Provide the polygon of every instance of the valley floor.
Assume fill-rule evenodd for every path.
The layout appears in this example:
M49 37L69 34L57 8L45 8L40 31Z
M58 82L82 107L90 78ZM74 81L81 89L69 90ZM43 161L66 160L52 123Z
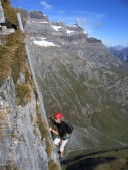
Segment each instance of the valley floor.
M89 152L87 151L81 151L82 153L76 156L76 153L71 153L62 163L62 169L65 170L128 170L128 146L126 147L120 148L116 148L104 150L94 151ZM75 156L72 155L74 154Z

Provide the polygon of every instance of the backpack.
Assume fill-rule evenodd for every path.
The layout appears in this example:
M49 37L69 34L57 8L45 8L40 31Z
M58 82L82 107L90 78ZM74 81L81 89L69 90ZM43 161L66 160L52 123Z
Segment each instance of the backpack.
M69 135L70 134L73 132L73 127L71 123L65 122L66 131Z

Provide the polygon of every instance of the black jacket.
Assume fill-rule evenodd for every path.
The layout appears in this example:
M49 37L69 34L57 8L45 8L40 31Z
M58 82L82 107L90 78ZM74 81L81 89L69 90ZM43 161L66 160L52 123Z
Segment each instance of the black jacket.
M66 133L65 121L61 121L60 123L57 123L54 121L55 120L50 117L51 120L54 125L56 125L60 138L61 138L65 136L67 132Z

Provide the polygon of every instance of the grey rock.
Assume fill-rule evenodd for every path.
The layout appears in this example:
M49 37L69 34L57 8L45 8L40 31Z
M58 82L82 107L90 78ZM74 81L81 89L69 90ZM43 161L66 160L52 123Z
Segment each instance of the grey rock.
M15 29L14 26L15 28L14 24L12 24L8 21L5 20L4 13L1 3L1 0L0 3L0 35L5 35L10 34L15 32ZM4 44L0 39L0 44L3 45Z
M19 79L17 80L17 84L23 84L21 83L25 82L25 75L21 72L19 76Z
M1 0L0 3L0 24L2 23L6 23L5 22L4 12L3 9L1 5Z
M47 155L45 151L45 147L42 141L41 140L41 135L38 126L37 122L36 109L36 104L35 97L32 91L31 92L31 101L24 107L21 106L17 107L15 94L15 90L12 78L8 78L2 86L1 85L0 92L0 108L1 118L0 122L1 126L1 130L0 155L1 155L0 160L0 167L4 169L5 167L10 166L11 166L10 163L19 168L25 170L33 169L34 170L36 169L41 170L46 170L48 167L48 162Z
M15 29L11 28L13 29L7 29L7 27L6 26L2 26L1 29L3 30L0 30L0 35L7 35L15 32Z
M28 11L21 9L19 9L19 11L23 17L28 18L35 19L36 21L36 19L49 22L48 19L49 18L45 15L42 14L44 13L37 11Z

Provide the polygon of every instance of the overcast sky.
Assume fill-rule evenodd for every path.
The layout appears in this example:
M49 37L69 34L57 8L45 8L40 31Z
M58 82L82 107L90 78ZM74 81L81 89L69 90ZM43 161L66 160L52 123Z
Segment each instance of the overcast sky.
M43 0L10 0L11 3L13 7L20 7L27 10L33 10L40 11L45 15L47 15L50 21L62 21L66 24L68 25L72 25L76 23L83 27L86 33L87 32L89 36L89 37L93 37L102 40L103 43L108 46L121 45L127 45L128 47L128 0Z

